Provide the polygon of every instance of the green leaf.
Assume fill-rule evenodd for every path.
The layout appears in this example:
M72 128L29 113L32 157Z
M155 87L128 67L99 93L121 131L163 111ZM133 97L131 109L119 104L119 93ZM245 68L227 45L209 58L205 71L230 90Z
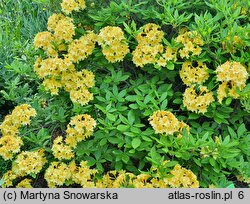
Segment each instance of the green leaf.
M199 160L195 158L193 159L196 164L200 167L202 166L202 165L200 161L201 160Z
M118 125L117 128L117 130L121 131L122 132L123 132L129 129L129 126L127 125Z
M227 145L230 141L230 136L226 136L223 142L222 143L223 145Z
M142 136L142 139L148 142L152 142L152 139L146 136Z
M167 69L172 70L174 70L175 65L171 62L169 61L168 60L166 67L167 65Z
M182 104L182 99L181 98L177 98L172 102L175 104Z
M167 97L168 96L168 92L164 92L161 96L160 98L160 102L164 101Z
M1 187L4 183L4 180L1 179L0 181L0 185Z
M229 185L225 188L235 188L234 184L233 183Z
M153 162L154 163L159 165L161 162L161 156L160 155L156 150L155 146L151 148L150 153L151 158L147 157L148 160Z
M100 170L98 171L103 172L104 170L104 169L101 163L99 162L97 162L96 165L97 170Z
M125 153L123 154L122 155L122 161L127 164L128 163L130 158L129 159L129 155L128 157Z
M232 98L227 98L225 102L225 103L228 107L231 103L232 101Z
M119 144L120 140L119 138L112 136L114 137L109 137L108 140L111 144Z
M142 141L138 138L135 138L133 139L131 144L134 149L135 149L140 146L141 142Z
M198 114L194 113L190 113L188 117L188 119L195 120L193 119L197 119L201 116Z
M237 138L237 135L235 131L229 126L227 127L228 129L228 131L231 137L233 138Z
M135 137L136 136L135 133L131 132L124 132L124 134L130 137Z
M167 109L166 108L168 104L168 99L165 99L162 103L160 107L161 110Z
M171 161L169 162L168 162L164 165L167 167L172 167L176 165L177 164L179 163L176 161Z
M101 139L102 140L98 143L102 146L105 146L103 145L107 144L107 140L108 139L105 138Z
M215 160L212 158L210 158L209 161L209 162L213 167L217 164L215 164Z
M136 104L130 104L129 107L133 109L138 109L138 105Z
M238 136L240 136L240 137L244 135L244 134L247 130L244 123L242 124L238 127L237 132Z
M106 112L105 108L100 105L96 104L95 103L95 107L102 111L104 114Z
M89 166L91 166L95 165L96 161L95 158L91 157L88 157L87 160Z
M136 95L129 95L125 97L126 100L132 102L136 101Z
M112 121L116 121L116 116L112 114L108 113L106 115L108 119Z
M133 110L130 110L128 113L128 121L131 126L134 122L135 120L135 114Z
M121 161L118 161L115 165L115 170L117 171L121 170L123 165Z
M36 174L34 173L30 173L29 175L33 178L35 179L36 178Z
M37 134L37 138L43 140L44 140L45 137L46 139L49 138L50 138L48 130L44 128L42 128L42 130L41 128Z

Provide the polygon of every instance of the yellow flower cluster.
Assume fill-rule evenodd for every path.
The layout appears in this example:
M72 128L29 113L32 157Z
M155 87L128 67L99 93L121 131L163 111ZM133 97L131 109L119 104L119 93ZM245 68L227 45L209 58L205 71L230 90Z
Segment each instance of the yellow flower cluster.
M67 14L69 14L73 12L71 11L75 11L84 10L86 8L85 1L83 0L63 0L61 4L62 10L64 12Z
M15 174L21 176L27 175L36 174L40 172L44 165L47 161L44 154L44 150L41 149L36 151L31 152L25 151L21 152L17 157L12 166L12 169Z
M168 111L158 110L159 111L155 111L151 117L150 115L149 122L155 131L155 133L166 134L166 135L170 134L174 134L176 132L180 133L180 135L185 127L189 132L189 126L183 122L178 120L173 113L172 113Z
M176 188L197 188L199 187L199 183L195 174L190 170L188 170L182 167L178 164L177 164L171 172L170 170L170 174L172 174L172 177L168 178L164 178L164 182L171 186L171 187Z
M182 68L180 71L180 76L185 85L189 86L195 83L200 84L201 84L209 78L208 68L207 68L206 64L198 61L196 64L191 62L192 61L187 61L183 63Z
M54 57L58 56L58 54L55 46L56 42L56 39L55 39L53 34L47 31L45 31L37 34L34 39L34 43L35 49L41 48L42 49L46 52L48 56Z
M96 182L96 187L99 188L125 188L123 187L132 188L130 187L139 188L153 188L154 186L154 184L150 182L149 178L151 178L151 175L149 174L141 174L137 175L137 176L132 173L127 172L123 170L117 171L114 170L114 171L107 172L103 177ZM157 182L154 183L158 183L158 180Z
M0 129L2 133L2 137L0 139L0 156L2 156L5 160L12 159L14 155L20 151L20 148L23 143L21 139L18 135L19 131L18 130L21 126L30 124L30 118L36 115L36 111L30 105L26 104L23 104L18 106L12 111L11 115L7 115L4 120L0 126Z
M133 57L133 61L136 65L137 66L142 67L147 64L156 64L160 66L166 66L167 61L172 60L176 60L176 52L172 49L169 47L165 48L165 52L164 53L164 48L162 44L161 43L162 40L164 35L163 31L161 31L159 26L157 25L152 23L148 23L143 27L143 31L136 36L136 38L138 42L138 44L136 48L132 53Z
M95 169L90 169L86 161L81 161L80 166L77 166L74 161L72 163L71 161L70 167L72 171L72 181L76 183L76 184L80 184L83 188L91 188L95 187L95 184L93 180L93 176L97 173L97 170Z
M31 182L33 181L30 179L25 179L23 180L16 185L16 188L32 188Z
M52 42L54 41L54 37L53 34L47 31L43 31L45 32L40 32L35 36L34 41L34 45L36 49L41 48L44 50L47 50L52 48Z
M85 114L80 114L82 115L79 115L72 117L70 122L67 127L66 132L67 133L65 141L68 146L75 148L78 142L80 142L91 136L96 125L96 121L89 115Z
M45 180L47 181L48 185L49 188L53 188L57 186L62 186L65 182L71 178L71 171L68 165L62 162L52 162L48 168L47 168L45 173L44 176Z
M250 177L246 178L245 179L242 175L238 175L236 176L238 181L243 182L250 184Z
M19 177L11 170L10 170L8 171L3 175L2 179L4 182L2 186L4 188L8 187L13 186L13 181Z
M48 184L48 187L53 188L59 186L61 186L65 184L65 182L70 181L70 183L74 183L79 184L83 187L86 188L90 188L95 187L95 183L93 181L93 177L97 172L98 171L94 169L90 169L86 161L82 161L78 167L73 159L73 161L69 164L67 165L66 163L60 162L52 162L46 171L44 177Z
M183 58L187 58L187 59L191 56L200 55L200 54L202 50L200 46L202 46L204 43L201 37L198 33L197 31L188 31L184 33L177 36L176 41L182 44L183 44L184 47L183 48L179 50L180 57Z
M48 168L45 173L45 178L50 188L61 186L67 183L74 184L78 184L85 188L120 188L124 187L143 188L160 188L175 187L196 188L200 187L196 177L193 172L184 168L177 164L174 168L168 175L161 176L156 168L156 173L144 173L137 175L127 172L123 170L117 171L116 170L110 171L103 175L101 179L94 178L98 170L90 169L86 161L83 161L77 166L74 160L68 164L61 162L52 162Z
M34 41L34 45L36 49L41 48L50 56L53 57L57 57L58 55L58 51L65 51L66 49L65 42L71 42L73 37L75 33L75 27L71 18L67 17L62 14L53 14L48 20L48 29L49 31L40 32L35 36Z
M51 23L54 24L55 24L55 27L50 30L53 31L54 31L54 38L58 40L60 42L64 41L66 42L70 42L75 34L75 27L73 23L73 19L69 18L71 17L66 17L61 14L59 14L59 18L58 21L54 22ZM48 20L48 29L50 28L49 24L53 19L53 18ZM56 13L55 15L57 15Z
M172 171L170 171L169 175L160 175L160 174L157 168L155 172L148 174L149 173L144 173L137 175L127 172L123 170L117 171L111 171L105 174L101 179L96 181L96 187L101 188L116 188L127 187L132 188L130 187L139 188L167 188L171 187L178 188L182 187L187 188L199 188L199 183L195 174L191 171L184 168L177 164ZM163 167L168 161L163 161Z
M6 136L1 137L0 140L0 154L5 160L12 159L15 153L16 155L20 150L20 148L23 144L22 139L18 136L4 135Z
M97 35L91 31L86 34L87 35L82 36L78 39L73 40L69 45L68 48L68 53L65 57L70 59L71 62L76 63L85 59L92 53L95 47L95 44L97 40Z
M121 28L112 26L107 26L103 28L100 31L98 38L98 44L101 45L102 49L102 52L108 61L112 63L119 61L120 61L125 57L128 52L129 54L129 49L128 45L124 36L124 33Z
M74 154L71 147L65 144L64 145L63 138L62 136L58 136L53 142L53 145L51 149L55 158L57 158L59 160L64 160L62 159L68 160L74 157Z
M216 71L217 75L217 80L221 82L222 82L219 86L217 93L218 100L221 104L223 99L224 98L228 96L235 98L238 98L239 96L236 92L237 87L240 90L244 88L246 86L246 82L248 78L248 73L245 67L238 62L233 62L228 61L223 64L218 67L217 67Z
M75 33L75 27L72 19L60 13L58 14L54 14L48 18L48 29L50 32L45 31L37 34L34 40L35 48L41 48L46 51L49 57L46 59L38 58L34 65L34 69L39 78L43 79L43 83L45 90L50 91L52 95L58 95L59 89L63 88L70 93L70 98L72 102L84 105L93 99L93 95L88 89L94 86L94 74L90 71L85 70L77 71L74 64L86 59L92 53L96 43L98 36L91 31L77 39L72 40ZM81 0L76 0L72 1L63 1L62 3L63 7L67 10L66 8L76 10L85 8L85 1Z
M51 94L55 95L58 94L59 88L60 88L64 85L60 82L60 77L62 74L62 73L72 70L74 70L74 65L72 64L67 64L63 59L56 57L54 58L48 58L44 60L43 60L40 58L38 58L34 66L34 69L37 74L39 78L44 79L43 84L44 85L46 90L51 91Z
M39 78L44 79L43 84L46 90L50 91L52 95L58 95L59 88L63 87L66 91L70 92L70 97L73 102L79 103L83 105L87 104L89 101L93 99L93 94L89 92L88 88L93 87L95 83L94 78L94 74L90 71L84 69L77 72L73 63L67 59L62 59L57 57L55 58L50 58L43 60L40 58L38 58L34 66L35 71L39 77Z
M209 91L207 87L203 86L199 86L199 93L196 92L196 89L194 85L191 85L193 86L187 88L184 93L183 96L183 105L189 110L193 112L199 113L203 113L207 112L207 108L214 100L213 93L210 91Z
M2 179L4 182L3 187L8 187L13 186L13 181L18 178L23 176L36 174L40 172L47 161L44 154L44 150L41 149L36 151L32 152L25 151L20 153L15 160L12 165L12 169L8 171L3 175ZM16 186L18 187L30 187L30 184L31 180L27 179L25 179Z
M42 79L54 77L55 78L59 78L62 73L68 70L70 70L74 69L74 65L72 64L68 65L63 59L56 57L54 58L48 58L44 60L43 60L40 58L38 58L35 64L34 69L38 76Z
M94 75L91 71L85 70L81 70L83 71L75 72L73 75L74 78L71 79L69 79L69 84L70 86L65 85L66 88L65 89L69 90L70 88L70 97L73 103L74 102L82 104L80 105L84 105L86 104L91 100L93 99L93 94L89 92L88 88L89 88L93 87L95 83L94 79ZM63 78L64 83L67 77L67 75L66 78ZM71 86L72 80L73 79L73 84L75 84Z

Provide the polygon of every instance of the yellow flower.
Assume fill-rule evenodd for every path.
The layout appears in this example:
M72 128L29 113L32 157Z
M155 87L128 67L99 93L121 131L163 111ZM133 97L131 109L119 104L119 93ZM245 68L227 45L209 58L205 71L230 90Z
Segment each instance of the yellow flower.
M0 156L1 156L6 160L12 159L14 155L20 152L20 148L22 144L23 146L23 142L20 137L16 136L8 135L4 135L4 136L0 138Z
M54 39L53 34L47 31L43 32L40 32L35 36L34 41L34 45L36 49L41 48L44 50L46 50L52 46L51 44Z
M228 36L226 36L225 40L222 41L222 48L228 52L230 52L234 53L239 49L245 46L245 44L243 40L238 35L234 35L234 34L230 32Z
M68 160L74 157L74 154L71 147L63 143L63 139L62 136L58 136L53 142L53 145L51 149L53 153L54 157L60 160L66 159L67 160Z
M227 61L216 69L217 76L217 80L221 82L222 82L219 86L217 92L217 97L219 102L222 103L222 100L226 97L230 96L236 99L237 98L239 97L239 94L237 94L236 89L242 90L246 85L246 82L248 78L248 73L245 67L238 62L231 62Z
M83 60L87 58L93 51L95 47L95 43L97 40L97 35L92 32L90 32L85 35L81 37L78 39L74 40L69 44L67 57L73 62L79 63L78 62Z
M62 10L64 12L67 14L69 14L73 12L71 11L75 11L84 10L86 8L85 1L83 0L63 0L61 4Z
M178 164L177 164L171 172L170 170L170 174L172 174L172 177L168 178L164 178L164 182L171 186L171 187L176 188L199 188L199 183L195 174L190 170L188 170L182 167Z
M7 115L4 120L2 124L0 126L0 130L2 131L3 137L4 135L13 136L17 136L18 132L18 128L23 125L27 125L30 124L30 118L36 115L36 111L30 105L26 104L21 104L23 105L16 106L12 112L11 115Z
M208 68L207 68L206 64L198 61L197 63L198 64L193 66L192 63L193 62L187 61L183 63L182 68L180 71L180 76L183 82L188 86L192 85L194 83L202 84L204 82L209 78Z
M2 186L3 188L10 187L13 185L13 181L18 178L18 174L17 176L12 170L7 171L3 176L2 179L4 182L4 184Z
M191 86L186 89L183 95L183 103L185 107L189 110L193 112L199 113L203 113L207 112L207 108L214 100L213 93L208 90L207 87L203 86L200 86L199 89L199 94L196 93L195 86Z
M245 67L238 62L231 61L233 62L228 61L226 62L218 67L217 67L216 71L217 75L217 80L223 82L232 82L238 87L243 87L246 85L246 81L248 77L248 73Z
M102 52L108 61L112 63L123 60L127 53L129 53L129 49L128 45L124 36L124 33L121 28L112 26L106 26L100 30L100 32L98 36L98 44L101 45L102 49Z
M56 27L54 29L54 35L55 39L60 40L58 41L63 41L70 42L75 33L75 27L73 23L73 19L72 19L68 17L65 17L58 21Z
M70 98L72 102L81 104L82 105L86 105L89 101L93 100L93 94L89 92L89 90L85 87L81 87L77 90L74 90L74 88L71 92L70 90Z
M63 14L59 13L60 14L55 14L55 13L51 15L48 19L47 27L49 31L54 31L57 26L59 21L66 18Z
M52 95L58 95L59 88L63 87L62 86L62 83L60 81L55 78L57 77L51 77L53 78L48 78L44 79L43 84L45 88L45 90L50 91Z
M241 175L238 175L236 176L238 181L243 182L250 184L250 177L246 178Z
M25 179L23 180L16 185L16 188L32 188L31 182L33 181L30 179Z
M24 175L35 174L39 173L42 169L44 165L47 161L44 154L44 150L41 149L33 152L24 151L19 154L14 162L12 166L12 170L18 175Z
M94 130L95 125L96 127L96 122L91 116L86 114L81 114L83 115L79 115L72 117L70 122L67 127L66 132L67 133L65 141L70 147L75 147L78 142L82 141L91 136Z
M95 187L95 183L93 181L93 177L97 172L98 171L94 169L90 169L86 161L81 161L80 166L75 168L75 169L72 173L72 179L75 183L79 184L84 188L91 188Z
M142 67L147 64L153 64L165 67L168 60L172 60L176 57L176 53L170 48L168 46L165 50L165 54L164 52L164 48L161 42L163 38L164 33L161 31L159 26L155 24L151 23L148 23L150 24L146 24L143 28L143 31L139 33L136 37L137 41L138 41L138 45L134 51L132 52L133 58L134 59L132 59L136 66Z
M28 104L21 104L23 105L16 106L12 112L11 116L12 115L13 116L12 120L15 124L22 125L26 125L30 124L30 118L36 116L36 112L34 108L33 108Z
M155 133L166 134L173 134L177 132L180 133L176 136L181 137L183 133L183 129L186 128L189 134L190 128L187 124L182 121L179 121L171 112L167 111L163 111L157 110L159 111L155 111L151 117L150 115L149 122L151 126L152 126L155 131Z
M171 112L167 111L156 111L156 113L155 111L151 117L150 115L149 122L155 131L155 133L166 134L173 134L173 133L178 131L179 127L179 122L177 118Z
M179 50L180 57L183 58L187 58L187 60L190 56L191 55L200 55L202 50L200 47L200 45L201 47L204 43L201 37L198 33L197 31L187 31L177 36L177 38L175 40L180 43L183 44L184 47L183 48Z
M143 26L143 31L136 36L136 40L141 44L159 44L162 40L164 35L163 31L161 31L159 26L153 23L149 23Z
M62 162L51 162L50 166L46 169L44 176L45 180L47 181L49 189L50 188L54 188L58 186L62 186L65 182L71 178L72 174L71 170L68 165Z

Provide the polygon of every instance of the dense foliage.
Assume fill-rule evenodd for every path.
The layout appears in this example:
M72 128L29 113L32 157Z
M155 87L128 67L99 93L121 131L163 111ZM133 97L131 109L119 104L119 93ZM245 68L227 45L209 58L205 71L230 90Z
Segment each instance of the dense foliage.
M30 1L0 2L0 11L1 23L0 39L2 46L0 68L1 105L0 168L1 186L6 187L57 187L62 186L79 187L226 187L240 184L246 186L250 183L250 86L249 82L250 62L249 42L250 37L249 12L250 5L248 1L218 0L194 0L190 1L178 0L147 0L143 1L121 0L108 1L80 0L66 0L58 1L40 0Z

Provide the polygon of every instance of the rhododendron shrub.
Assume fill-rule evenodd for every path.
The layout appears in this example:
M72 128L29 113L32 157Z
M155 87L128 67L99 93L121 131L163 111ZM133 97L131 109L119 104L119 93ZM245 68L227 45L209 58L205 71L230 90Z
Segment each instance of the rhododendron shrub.
M33 44L37 54L34 65L35 81L38 85L37 92L32 101L17 105L10 114L5 117L0 127L2 134L0 141L0 155L4 161L12 161L2 176L3 187L52 187L115 188L123 187L146 188L175 188L226 187L238 180L244 185L249 182L250 175L249 150L250 140L249 125L250 102L249 67L249 34L248 3L226 1L227 8L219 1L194 1L198 4L195 9L184 1L156 1L148 0L142 3L122 0L106 2L77 0L62 0L59 9L48 18L47 29L36 34Z

